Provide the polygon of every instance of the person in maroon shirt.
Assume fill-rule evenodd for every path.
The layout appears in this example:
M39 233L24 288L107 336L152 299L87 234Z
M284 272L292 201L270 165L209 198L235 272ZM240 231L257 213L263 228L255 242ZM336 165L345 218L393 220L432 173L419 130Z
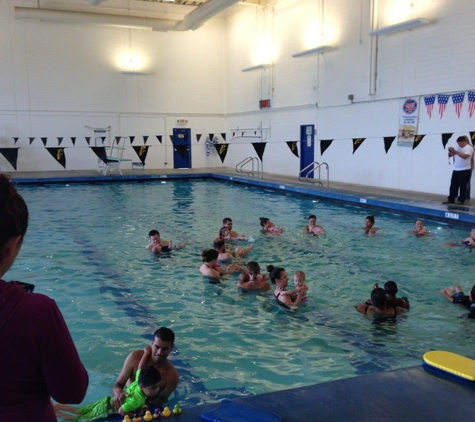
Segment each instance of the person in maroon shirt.
M88 386L88 374L82 363L63 317L54 300L42 294L33 293L34 285L14 281L6 282L2 278L12 265L19 253L28 224L28 207L6 175L0 174L0 336L1 340L0 357L0 419L6 421L32 420L46 422L57 421L51 399L60 403L77 404L83 400Z

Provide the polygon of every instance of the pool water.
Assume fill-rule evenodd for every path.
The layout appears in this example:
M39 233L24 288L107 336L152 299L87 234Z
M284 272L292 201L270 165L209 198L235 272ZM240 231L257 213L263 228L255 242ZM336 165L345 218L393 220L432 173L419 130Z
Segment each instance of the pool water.
M419 365L424 352L433 349L448 350L468 356L472 354L471 338L475 335L474 321L461 318L464 308L449 303L438 291L446 286L460 284L467 292L472 285L475 255L465 248L448 246L448 242L468 237L468 230L430 221L424 223L434 235L423 239L408 235L415 218L320 201L314 198L211 180L18 186L30 209L30 224L21 253L6 277L36 284L36 292L47 294L56 300L63 313L91 379L85 403L109 394L125 358L130 351L148 345L157 326L167 326L176 333L176 347L170 358L181 375L179 387L169 403L187 407L242 395L257 394L376 372ZM210 284L199 272L201 250L210 248L224 217L232 217L235 231L255 237L255 246L246 259L259 261L263 272L268 264L284 267L292 280L293 271L302 270L306 273L309 301L296 311L288 311L277 305L270 292L245 294L236 289L237 274L218 285ZM411 311L397 321L377 324L354 310L354 305L368 298L375 282L382 284L389 279L397 281L401 295L409 296ZM156 257L145 250L149 229L158 228L163 238L186 244L186 248ZM309 214L315 214L328 234L323 237L312 237L302 231ZM261 234L259 224L262 215L287 229L281 237ZM374 214L380 231L374 238L364 235L362 229L367 214ZM248 242L240 241L236 245L247 246Z

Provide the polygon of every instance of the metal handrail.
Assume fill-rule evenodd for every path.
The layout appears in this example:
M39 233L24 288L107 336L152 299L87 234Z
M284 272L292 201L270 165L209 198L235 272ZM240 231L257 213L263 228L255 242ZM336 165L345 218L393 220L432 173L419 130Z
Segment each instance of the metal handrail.
M263 172L261 168L259 159L257 157L253 157L249 156L244 159L236 165L236 171L239 173L246 173L249 177L251 174L254 178L255 174L255 166L256 164L257 177L263 178ZM251 163L251 170L244 169L244 166L249 163Z
M315 186L316 182L319 186L324 187L324 185L321 181L321 170L322 166L326 166L326 181L327 179L326 186L328 189L329 185L329 167L326 162L320 163L315 161L310 164L300 171L299 176L299 180L311 183ZM318 179L310 179L308 175L315 174L316 169L318 172ZM301 174L308 170L309 170L304 179Z

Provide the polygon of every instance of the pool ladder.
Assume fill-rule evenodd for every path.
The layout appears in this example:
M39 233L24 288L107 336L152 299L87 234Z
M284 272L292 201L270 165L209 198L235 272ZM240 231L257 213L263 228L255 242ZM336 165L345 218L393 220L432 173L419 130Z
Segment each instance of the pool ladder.
M329 188L329 165L325 162L320 163L315 161L304 168L300 171L299 176L299 180L307 182L312 183L315 188L316 183L321 187L325 187L321 180L321 170L323 166L326 170L326 187ZM310 178L309 175L314 175L318 169L318 178ZM302 175L303 173L308 170L308 172L304 178Z
M259 178L263 178L263 171L262 167L261 162L258 157L254 157L248 156L236 165L236 171L239 173L245 173L249 176L257 177ZM245 166L250 164L251 168L244 168Z

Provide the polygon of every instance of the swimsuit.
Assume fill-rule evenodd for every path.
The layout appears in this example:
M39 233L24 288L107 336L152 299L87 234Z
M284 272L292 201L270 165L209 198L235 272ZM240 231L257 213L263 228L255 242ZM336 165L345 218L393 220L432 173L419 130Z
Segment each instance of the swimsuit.
M289 306L279 300L279 296L281 295L281 292L277 295L274 294L274 296L276 299L279 305L283 306L284 308L291 309ZM292 297L291 295L292 302L294 302L293 298Z

